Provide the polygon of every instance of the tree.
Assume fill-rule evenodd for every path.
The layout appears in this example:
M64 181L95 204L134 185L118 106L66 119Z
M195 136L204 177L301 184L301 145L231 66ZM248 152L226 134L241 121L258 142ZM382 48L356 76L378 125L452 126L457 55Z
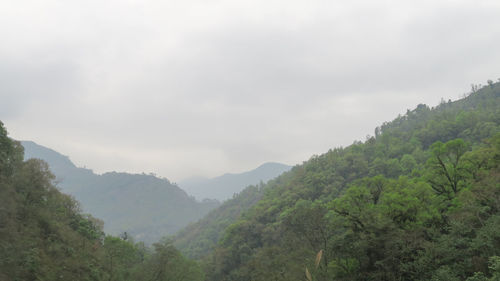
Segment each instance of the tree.
M147 262L142 269L145 279L149 281L199 281L203 280L203 274L199 266L193 261L185 259L177 249L172 245L172 241L163 239L161 242L154 244L155 253L154 253Z
M470 176L469 170L467 168L467 163L461 160L465 153L470 149L470 145L461 139L456 139L443 143L439 141L434 143L430 148L431 149L432 157L427 162L427 172L426 177L434 191L440 195L445 195L450 199L455 195L463 188L466 181Z

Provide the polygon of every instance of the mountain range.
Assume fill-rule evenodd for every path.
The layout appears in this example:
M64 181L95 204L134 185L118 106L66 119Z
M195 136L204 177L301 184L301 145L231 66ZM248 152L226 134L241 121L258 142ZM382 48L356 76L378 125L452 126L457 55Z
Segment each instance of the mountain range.
M197 201L176 185L165 179L152 175L111 172L100 175L89 169L76 167L69 158L51 149L42 146L30 141L21 141L25 151L25 159L38 158L47 162L51 170L55 175L57 184L61 191L71 195L80 202L82 210L104 221L104 228L107 233L116 235L126 232L137 240L144 241L149 243L157 241L163 236L174 233L189 223L197 220L220 203L215 200L205 200L201 202Z
M82 210L104 221L104 229L108 234L118 235L126 232L137 240L152 243L158 241L161 237L174 234L185 226L198 220L220 204L216 199L223 200L242 190L246 186L268 180L279 175L283 171L289 169L289 166L276 163L267 163L254 170L239 174L228 174L212 179L202 179L195 181L186 181L188 192L164 178L160 178L151 174L137 174L110 172L99 175L95 173L90 169L77 167L68 157L56 151L30 141L21 141L25 153L24 159L37 158L46 161L56 177L57 186L63 192L71 195L80 202ZM210 199L197 200L189 194L192 190L200 198L216 198Z
M104 234L100 220L81 212L77 201L59 191L55 184L81 201L86 211L107 213L108 223L120 222L137 238L158 239L159 234L179 226L186 210L196 217L217 200L199 202L168 180L145 174L107 173L98 175L87 169L78 168L65 156L30 142L24 142L28 158L46 158L58 177L55 182L47 163L36 159L23 160L23 150L20 143L11 139L0 120L0 280L191 280L196 281L339 280L366 281L371 280L404 281L445 280L482 281L500 280L500 116L500 84L489 80L488 86L475 88L460 100L444 102L434 107L421 104L375 129L375 134L346 147L333 148L321 155L315 155L269 182L249 186L211 211L202 219L184 228L170 239L163 239L149 248L122 233L118 238ZM185 259L176 248L187 256L198 261Z

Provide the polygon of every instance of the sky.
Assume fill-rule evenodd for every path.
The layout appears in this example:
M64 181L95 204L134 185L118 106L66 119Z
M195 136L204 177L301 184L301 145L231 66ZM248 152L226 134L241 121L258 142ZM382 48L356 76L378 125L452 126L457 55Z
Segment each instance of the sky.
M227 172L243 172L270 161L294 165L336 147L345 146L374 134L375 127L423 103L434 106L442 100L455 100L469 92L472 84L486 84L487 79L500 79L500 0L433 1L381 0L328 1L266 0L93 0L79 1L57 0L17 0L0 2L0 118L14 139L34 141L68 156L77 166L90 168L98 173L117 171L154 173L176 182L194 176L214 177Z

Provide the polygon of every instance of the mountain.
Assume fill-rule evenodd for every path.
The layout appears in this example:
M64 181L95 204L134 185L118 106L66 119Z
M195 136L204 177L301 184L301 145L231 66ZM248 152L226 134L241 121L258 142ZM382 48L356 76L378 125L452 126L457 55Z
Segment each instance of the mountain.
M0 262L0 280L55 280L64 278L66 280L83 280L79 277L82 272L92 272L101 266L97 261L101 249L99 242L103 236L99 221L78 211L77 204L71 197L58 191L52 183L52 176L45 162L33 159L23 162L23 153L20 144L8 138L2 122L0 122Z
M206 256L215 249L217 242L221 239L225 229L231 224L239 218L241 214L256 204L260 200L263 195L263 185L257 186L247 186L244 190L237 194L231 199L225 201L218 207L196 222L189 225L174 235L174 246L179 249L187 257L193 259L200 259Z
M189 194L194 196L198 199L208 198L223 201L233 197L237 193L241 192L244 188L250 185L256 185L262 182L264 183L291 169L292 167L284 164L268 162L262 165L253 170L237 174L225 174L221 176L209 179L203 178L193 178L185 180L179 182L179 186Z
M461 100L444 102L432 108L422 104L375 129L375 135L346 147L334 148L323 154L313 157L258 189L249 189L247 206L234 211L221 209L237 206L236 202L245 200L244 193L226 202L203 219L180 232L176 243L182 251L202 260L207 281L317 280L352 280L356 281L379 280L496 280L500 275L500 120L500 83L488 82L488 87L476 88Z
M152 175L120 173L112 172L99 175L88 169L76 167L69 158L51 149L42 146L30 141L21 141L25 151L25 159L38 158L46 161L56 177L60 190L73 196L80 202L83 210L103 220L105 232L115 235L126 232L138 240L150 243L157 241L163 236L174 233L189 223L197 220L220 203L213 200L197 201L177 186L173 184L166 179L162 179Z
M118 280L123 281L176 280L203 281L203 274L199 265L183 257L179 251L167 240L156 243L154 248L146 248L143 242L135 243L125 234L115 237L104 234L102 227L102 221L80 211L77 202L70 196L60 192L54 184L54 177L45 161L38 159L29 159L23 162L23 148L20 143L9 138L1 120L0 123L0 281L27 280ZM33 143L28 143L31 149L36 149L57 167L66 170L76 169L67 158L45 148L38 147Z
M99 176L93 173L93 171L89 169L76 167L71 161L68 156L63 155L56 151L46 147L39 145L32 141L21 141L21 144L24 148L24 156L25 160L34 158L37 159L41 159L48 163L52 173L56 176L56 180L59 182L58 186L62 192L73 195L83 189L87 187L96 180Z

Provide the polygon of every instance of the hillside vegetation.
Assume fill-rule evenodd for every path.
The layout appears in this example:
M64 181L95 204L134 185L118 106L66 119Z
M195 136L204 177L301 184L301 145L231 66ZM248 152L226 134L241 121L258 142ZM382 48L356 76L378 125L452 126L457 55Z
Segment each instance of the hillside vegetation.
M189 225L177 233L174 238L174 245L184 254L189 258L196 259L203 258L214 250L224 231L228 226L239 218L242 213L257 203L263 195L263 185L257 186L249 186L239 193L233 199L225 201L221 206L212 211L202 219Z
M177 244L192 257L202 257L208 280L248 281L253 280L487 280L497 280L500 273L500 169L500 84L491 84L455 102L443 102L434 108L422 104L376 129L374 136L344 148L335 148L322 155L315 156L263 187L260 199L222 232L210 231L228 223L212 218L212 224L191 226L192 231L204 234L196 236L190 245L188 241ZM214 238L220 238L211 255L204 255L207 242ZM211 216L230 218L230 210L219 209L211 212Z
M5 281L30 280L50 280L141 281L160 280L199 281L203 280L203 273L197 264L184 258L172 245L170 241L166 240L156 243L152 249L146 247L141 243L135 243L125 234L120 237L106 236L103 231L101 221L81 212L77 201L59 191L53 182L55 176L49 171L47 163L37 159L23 160L23 147L8 137L6 130L0 121L0 280Z
M194 281L261 281L276 280L424 281L500 281L500 144L500 84L490 84L455 102L444 102L433 108L422 105L377 128L374 136L344 148L336 148L312 158L264 185L249 187L198 222L179 232L174 241L164 238L150 248L124 233L118 237L104 234L102 221L81 212L78 202L59 191L45 161L34 159L23 161L23 146L8 137L5 129L0 121L0 280L13 281L21 280ZM174 247L174 243L187 255L199 261L188 260Z

